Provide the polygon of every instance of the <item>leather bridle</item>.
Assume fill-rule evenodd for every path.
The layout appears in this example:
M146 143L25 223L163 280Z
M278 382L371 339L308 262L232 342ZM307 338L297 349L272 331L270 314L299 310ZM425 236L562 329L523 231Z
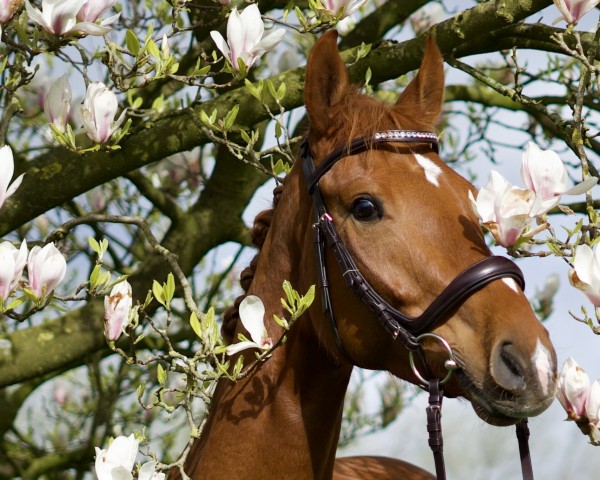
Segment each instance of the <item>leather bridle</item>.
M442 384L447 381L456 365L449 346L441 337L427 332L447 317L449 313L475 292L494 280L507 277L515 280L523 290L525 285L523 274L517 265L505 257L491 256L477 262L459 274L418 317L412 317L400 312L379 295L362 274L336 231L333 219L327 211L318 183L321 178L341 159L370 150L381 148L381 144L428 144L434 152L438 153L438 138L435 133L426 131L390 130L377 132L372 136L358 138L337 148L316 165L307 139L301 144L300 156L309 194L312 198L315 220L313 227L319 282L324 311L328 318L337 347L343 356L352 364L356 364L345 349L337 327L330 295L325 258L326 247L331 247L346 283L375 315L383 329L400 341L411 354L411 365L417 377L422 379L412 360L412 353L420 351L420 342L427 337L434 337L443 342L448 349L450 358L446 363L448 374L442 381L434 377L420 385L429 391L430 398L427 410L429 442L434 454L438 480L445 480L445 469L443 460L441 428L441 406L443 395ZM528 432L526 418L517 424L523 478L527 480L533 478L527 442Z

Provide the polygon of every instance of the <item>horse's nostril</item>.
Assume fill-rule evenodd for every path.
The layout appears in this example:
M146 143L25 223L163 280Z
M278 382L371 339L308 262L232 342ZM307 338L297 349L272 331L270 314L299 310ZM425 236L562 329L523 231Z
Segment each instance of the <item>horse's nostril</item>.
M525 389L526 385L526 372L519 354L511 343L506 342L495 349L491 364L491 373L497 383L502 387L510 391L517 391Z

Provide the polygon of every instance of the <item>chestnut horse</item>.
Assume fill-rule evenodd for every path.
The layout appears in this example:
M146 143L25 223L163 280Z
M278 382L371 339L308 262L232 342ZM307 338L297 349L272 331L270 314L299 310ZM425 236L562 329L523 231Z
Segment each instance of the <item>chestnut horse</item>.
M318 301L295 323L283 344L275 349L271 357L238 382L219 381L202 437L193 445L184 471L193 479L269 479L432 478L429 474L404 462L374 457L335 459L345 394L354 364L368 369L385 370L408 382L417 383L406 348L378 324L374 314L346 285L330 249L324 254L337 333L331 329ZM469 204L468 193L474 187L443 163L425 142L416 140L402 145L385 143L339 159L317 184L338 233L361 273L382 298L405 314L417 316L464 270L491 255ZM513 279L501 278L484 285L452 309L429 330L446 341L454 353L458 368L444 387L446 396L467 398L480 418L493 425L513 425L523 418L539 414L549 406L555 395L556 357L547 333L531 309L528 301ZM433 40L428 40L420 71L393 106L365 95L349 84L347 72L338 52L336 31L329 31L317 41L309 57L306 74L305 101L310 123L307 140L317 166L332 152L359 137L373 138L376 132L396 130L431 131L440 113L444 91L443 59ZM249 268L241 274L245 293L260 296L266 308L266 329L275 342L284 333L272 318L287 315L281 304L282 284L287 279L301 293L319 280L313 242L313 208L301 162L297 161L281 187L277 187L273 209L256 217L253 240L261 249ZM430 375L445 377L446 350L437 340L427 338L421 345L421 357ZM226 313L223 329L226 339L236 339L244 331L235 308ZM254 360L254 352L245 350L246 364ZM180 471L171 471L172 478L179 477Z

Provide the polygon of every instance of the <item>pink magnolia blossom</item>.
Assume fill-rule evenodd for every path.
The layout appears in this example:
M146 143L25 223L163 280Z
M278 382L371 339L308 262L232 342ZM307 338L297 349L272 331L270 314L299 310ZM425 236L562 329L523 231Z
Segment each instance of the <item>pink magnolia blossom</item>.
M11 242L7 241L0 243L0 301L6 301L12 293L17 287L27 261L27 245L25 239L18 250Z
M558 377L557 386L557 398L567 413L570 420L579 420L582 416L586 415L586 404L590 387L590 381L588 376L582 368L577 364L573 358L569 357L566 360Z
M560 203L560 196L564 194L571 195L584 193L597 183L597 178L590 178L568 189L568 175L566 167L558 155L553 150L542 150L536 144L529 142L523 155L521 170L521 176L526 185L535 195L530 214L533 217L545 214Z
M20 0L0 0L0 25L7 23L13 16L20 4Z
M596 6L600 1L600 0L553 0L555 5L561 13L563 19L570 24L576 24L582 17ZM560 18L555 21L556 24L560 19Z
M76 16L77 20L81 22L86 22L95 23L100 19L101 15L109 9L115 4L116 0L84 0L82 5ZM118 14L102 21L102 25L106 25L114 23L121 14Z
M579 246L576 250L573 262L573 268L569 272L569 279L572 285L582 291L596 307L600 307L600 250L597 244L593 249L584 244Z
M240 319L244 327L250 335L251 341L242 341L229 345L226 350L228 355L232 355L240 351L251 348L263 350L268 350L273 346L273 342L269 337L264 324L264 319L265 309L264 305L259 297L252 295L248 295L241 303L239 307L239 313Z
M43 0L41 11L35 8L30 4L29 0L25 0L26 10L31 20L36 23L51 34L59 36L77 32L97 36L103 36L111 30L110 24L114 23L118 16L111 17L100 24L97 24L92 21L86 21L78 22L77 16L87 0Z
M368 1L366 0L322 0L323 11L337 17L344 18L349 16L354 13Z
M115 121L114 120L118 107L118 102L115 94L101 82L93 82L88 87L81 112L82 120L88 136L94 143L106 143L123 122L125 118L126 110L123 111L119 118Z
M128 281L123 281L113 287L109 295L105 297L104 301L105 313L104 317L105 329L105 335L109 341L116 341L122 333L129 320L129 316L132 306L132 288Z
M12 184L10 183L14 173L14 160L11 148L7 145L0 147L0 207L1 209L7 198L13 195L23 180L24 174L22 174L13 181Z
M60 133L65 133L66 131L71 106L72 94L70 85L67 73L52 84L44 100L44 110L49 120L56 128Z
M532 191L520 189L512 185L500 174L493 170L488 184L481 189L475 199L470 191L469 198L474 212L480 219L483 226L489 230L498 244L507 247L513 245L522 235L531 223L530 212L533 195Z
M41 299L55 289L55 288L63 279L65 275L67 266L65 258L52 242L43 247L35 246L30 250L27 265L29 287L37 298Z
M586 416L589 422L590 433L589 434L591 443L595 445L600 445L600 380L595 380L589 389L585 410Z
M265 53L273 49L282 39L285 34L285 29L277 28L264 36L264 24L257 4L251 4L240 13L234 7L230 14L227 25L227 40L217 31L210 32L212 38L219 49L235 70L239 69L238 58L249 68Z

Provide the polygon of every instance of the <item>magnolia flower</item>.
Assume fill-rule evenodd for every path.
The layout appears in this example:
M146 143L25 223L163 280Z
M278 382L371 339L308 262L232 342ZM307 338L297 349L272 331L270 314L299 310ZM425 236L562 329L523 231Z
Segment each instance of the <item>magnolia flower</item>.
M107 141L120 126L124 122L126 110L124 110L118 119L114 121L118 106L116 95L101 82L93 82L88 86L81 113L82 119L88 136L94 143L103 143Z
M507 247L514 244L521 236L531 223L530 213L533 195L531 191L520 189L510 184L501 174L492 169L490 180L487 185L480 190L475 201L472 192L469 192L469 198L474 212L481 219L483 226L491 232L498 244Z
M585 414L589 422L590 433L589 434L591 442L595 445L600 445L600 380L595 380L591 386L588 393L585 409Z
M96 454L95 467L96 474L99 480L132 479L131 472L133 468L138 451L139 443L132 433L129 437L119 436L114 439L107 450L101 450L97 447L95 447Z
M596 307L600 307L600 251L597 244L593 249L584 244L577 248L573 261L573 268L569 272L569 280L574 287L580 289Z
M227 42L218 31L210 31L211 36L219 49L235 70L239 69L238 58L249 68L265 53L275 47L282 39L285 34L285 30L281 28L275 29L264 37L264 24L257 4L251 4L240 13L234 7L230 14L227 25Z
M77 20L81 22L86 22L95 23L106 10L110 9L115 4L116 0L84 0L82 5L76 16ZM101 22L101 25L109 25L115 22L121 14L117 14Z
M16 11L20 4L20 0L0 0L0 25L8 22L12 17ZM1 28L0 31L1 34Z
M165 480L165 473L159 473L155 471L156 466L156 462L150 461L140 467L138 476L138 480Z
M557 381L557 398L567 413L570 420L578 420L586 414L586 404L590 387L590 381L588 376L582 368L577 364L573 358L569 357L565 361Z
M565 21L570 24L576 24L581 18L598 4L600 0L553 0L556 7L557 7ZM557 23L561 19L559 18L553 23Z
M116 17L112 17L99 25L89 21L77 22L77 16L87 0L42 0L42 10L36 9L30 4L29 0L25 0L26 11L31 19L51 34L56 35L65 35L76 32L86 33L90 35L101 36L109 32L112 29L108 25L116 20Z
M367 0L322 0L323 9L320 9L325 12L340 18L344 18L350 16L366 3Z
M20 185L25 174L22 174L18 177L9 185L14 173L14 160L12 151L9 146L6 145L0 148L0 208L2 207L7 198L14 194L17 189Z
M65 258L52 242L43 247L35 246L30 250L27 265L29 286L37 298L40 299L54 290L57 285L62 281L65 275L67 266Z
M252 341L242 341L228 346L226 350L228 355L232 355L240 351L250 348L257 348L263 350L269 350L273 345L272 341L268 336L264 323L265 308L260 298L253 295L248 295L241 303L239 307L239 314L242 324L249 334Z
M7 241L0 243L0 301L8 299L11 294L16 288L21 277L25 266L27 262L27 245L25 239L18 250L11 242Z
M68 117L70 112L72 96L71 89L67 73L52 84L44 100L44 110L49 120L56 128L60 133L65 133L68 121Z
M536 144L529 142L523 155L521 170L521 176L528 189L534 192L535 196L530 215L533 217L544 214L557 205L562 194L573 195L583 193L593 187L597 182L596 178L590 178L567 190L568 178L567 169L558 155L553 150L542 150Z
M129 320L129 316L132 306L132 288L128 281L123 281L114 286L109 295L105 297L104 302L105 314L104 318L105 326L105 334L108 340L112 341L116 341L122 333Z

